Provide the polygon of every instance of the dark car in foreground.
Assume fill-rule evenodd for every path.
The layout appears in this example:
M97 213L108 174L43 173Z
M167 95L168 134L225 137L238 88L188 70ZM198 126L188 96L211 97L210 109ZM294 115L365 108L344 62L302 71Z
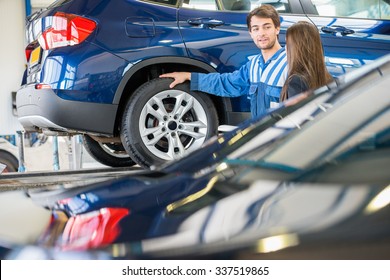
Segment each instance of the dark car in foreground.
M250 8L266 3L274 5L280 13L282 22L280 40L284 46L286 29L295 22L302 20L316 24L321 34L327 66L334 77L367 63L390 52L390 24L386 13L387 3L375 6L353 1L344 1L321 4L321 2L305 0L263 1L253 0L247 5L242 1L188 0L174 1L60 0L28 17L26 54L28 63L24 84L17 94L17 108L20 121L26 131L37 131L49 134L83 134L85 147L99 162L111 166L129 166L137 163L142 166L159 165L199 149L206 139L216 134L218 126L222 124L236 125L249 117L249 102L246 97L227 99L190 91L187 83L169 90L169 79L155 79L162 73L174 71L233 72L259 51L250 38L246 24L246 16ZM364 13L373 10L377 15Z
M217 160L190 169L189 158L195 166L195 155L198 159L202 156L196 153L171 164L181 164L181 170L168 166L160 170L150 171L66 190L61 186L56 190L30 190L28 199L20 192L3 192L0 199L8 204L0 216L1 228L0 241L4 258L23 258L22 251L34 248L50 258L66 255L76 258L83 256L126 259L131 258L265 258L388 259L390 255L389 167L390 161L390 96L387 89L390 85L390 55L340 78L336 88L293 99L288 102L304 105L264 129L264 119L243 125L228 138L224 135L209 143L210 150L203 148L204 158L212 156ZM283 115L283 109L277 109L269 115Z

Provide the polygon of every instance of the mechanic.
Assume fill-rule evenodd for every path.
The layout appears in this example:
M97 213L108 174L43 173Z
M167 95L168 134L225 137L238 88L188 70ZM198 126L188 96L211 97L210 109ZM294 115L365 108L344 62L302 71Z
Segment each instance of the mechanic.
M287 80L282 89L280 100L283 101L307 90L321 87L331 82L333 78L328 71L325 64L323 49L319 32L315 25L304 21L299 21L288 28L286 32L286 47L288 66L288 75Z
M190 85L190 89L194 91L200 91L224 97L235 97L247 94L251 102L251 111L252 117L256 117L265 113L267 109L277 107L279 103L279 97L287 76L287 58L285 49L280 44L278 40L278 36L280 29L280 18L278 13L274 7L270 5L265 4L256 8L249 13L247 17L247 24L250 35L256 45L262 52L254 57L239 69L231 73L210 73L206 74L202 73L178 72L168 73L160 75L161 78L172 78L175 80L170 84L170 88L187 80L191 81Z

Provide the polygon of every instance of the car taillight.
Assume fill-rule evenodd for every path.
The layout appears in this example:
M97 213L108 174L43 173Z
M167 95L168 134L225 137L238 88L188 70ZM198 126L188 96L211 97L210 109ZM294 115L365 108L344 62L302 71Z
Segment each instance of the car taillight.
M31 60L30 59L31 54L34 49L34 45L31 44L27 46L25 50L25 53L27 61Z
M51 86L47 84L35 84L35 89L51 89Z
M57 12L54 16L50 18L50 23L48 28L44 30L38 40L40 45L43 49L47 50L60 47L69 46L78 44L82 42L94 31L96 27L96 23L92 20L76 15Z
M123 208L102 208L102 209L88 213L74 216L67 221L63 234L60 246L63 250L80 250L94 248L112 243L120 234L119 221L129 214L130 210Z

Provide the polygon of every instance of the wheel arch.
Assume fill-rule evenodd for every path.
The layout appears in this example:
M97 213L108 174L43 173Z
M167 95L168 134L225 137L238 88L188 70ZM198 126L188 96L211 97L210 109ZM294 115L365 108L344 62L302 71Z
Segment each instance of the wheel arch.
M15 155L8 151L3 149L0 149L0 162L2 162L1 159L10 161L10 162L13 166L12 165L13 169L17 169L14 171L17 171L18 170L19 162L18 158Z
M114 135L118 134L121 120L126 103L131 94L140 86L151 79L158 78L159 74L177 71L196 72L208 73L217 72L213 67L203 62L188 58L180 57L159 57L142 61L136 64L127 71L118 87L113 100L113 104L118 104L118 108L115 121ZM226 123L227 117L227 113L232 111L231 101L229 98L225 98L213 95L209 95L217 111L220 124Z

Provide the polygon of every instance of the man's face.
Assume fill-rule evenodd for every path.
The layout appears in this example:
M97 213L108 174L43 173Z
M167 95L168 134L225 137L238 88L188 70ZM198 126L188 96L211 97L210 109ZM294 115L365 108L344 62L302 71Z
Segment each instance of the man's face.
M254 15L251 19L251 24L250 33L251 37L258 48L262 50L272 49L272 48L277 40L277 36L279 33L280 28L276 28L271 18L261 18Z

